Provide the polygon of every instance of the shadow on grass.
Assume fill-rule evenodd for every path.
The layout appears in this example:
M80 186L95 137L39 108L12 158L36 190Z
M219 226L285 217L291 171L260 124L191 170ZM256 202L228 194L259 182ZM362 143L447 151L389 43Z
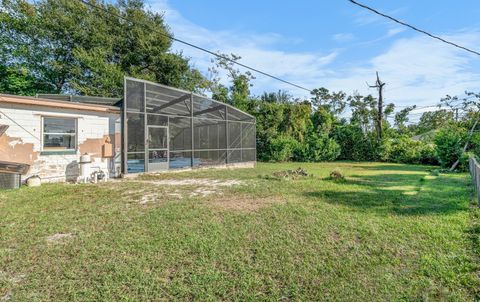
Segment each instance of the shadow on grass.
M343 189L341 184L338 190L321 190L303 193L308 197L314 199L320 199L326 203L344 205L360 211L373 211L385 215L429 215L433 214L448 215L460 211L468 211L469 192L467 187L469 183L465 177L454 176L424 177L424 174L388 174L386 175L355 175L350 177Z
M430 166L420 165L408 164L410 165L402 164L397 164L391 163L393 164L388 164L378 165L380 164L373 165L369 165L365 164L355 165L356 168L359 168L372 171L397 171L420 172L425 172L439 168L436 166Z

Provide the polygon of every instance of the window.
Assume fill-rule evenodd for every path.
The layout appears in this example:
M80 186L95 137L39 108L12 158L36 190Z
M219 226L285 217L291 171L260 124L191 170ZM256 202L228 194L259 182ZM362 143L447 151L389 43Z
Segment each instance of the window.
M76 119L72 118L48 117L43 117L43 151L70 151L76 149Z

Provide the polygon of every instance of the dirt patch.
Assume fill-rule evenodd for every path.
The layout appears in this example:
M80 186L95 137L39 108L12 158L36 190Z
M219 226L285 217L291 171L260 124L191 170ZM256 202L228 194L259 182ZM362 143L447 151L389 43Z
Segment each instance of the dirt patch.
M237 180L225 180L203 179L185 179L177 180L174 179L170 180L150 180L146 181L134 180L137 182L157 185L174 186L189 186L193 185L195 186L218 187L228 187L236 185L240 185L244 182Z
M219 194L223 194L222 191L217 190L219 189L210 189L202 188L198 188L194 190L188 195L191 197L200 196L205 197L210 195Z
M244 185L245 181L235 180L199 179L169 179L147 180L140 180L136 179L124 181L112 181L107 187L113 191L120 192L121 198L129 204L133 202L142 205L146 205L157 204L168 201L176 201L187 198L219 196L223 196L226 188L239 185Z
M247 195L242 195L240 196L234 196L222 197L204 202L208 206L216 210L226 210L246 212L253 212L258 210L264 208L271 206L275 204L282 204L286 203L286 200L279 196L259 197Z
M144 205L148 203L152 203L157 201L157 197L160 196L156 193L144 193L139 202L140 204Z
M171 179L173 180L150 180L140 181L136 180L133 182L158 186L163 186L166 192L151 192L147 193L148 189L144 190L144 194L140 200L140 204L145 204L154 202L158 199L162 199L162 196L173 197L176 199L182 199L185 197L205 197L213 195L222 195L223 193L222 188L243 184L243 182L238 180L224 180L202 179L185 179L177 180ZM172 190L171 189L175 187L187 187L189 186L194 186L190 191L185 188Z
M57 233L47 237L47 239L46 239L48 243L52 243L54 244L64 242L69 239L73 238L74 235L70 233Z

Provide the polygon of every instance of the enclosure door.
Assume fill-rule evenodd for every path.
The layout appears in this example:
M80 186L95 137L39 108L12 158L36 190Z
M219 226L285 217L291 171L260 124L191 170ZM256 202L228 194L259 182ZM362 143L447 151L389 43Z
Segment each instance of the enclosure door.
M158 171L167 170L169 166L169 156L168 149L169 151L168 127L164 126L148 126L147 153L148 160L147 163L147 172L153 172Z

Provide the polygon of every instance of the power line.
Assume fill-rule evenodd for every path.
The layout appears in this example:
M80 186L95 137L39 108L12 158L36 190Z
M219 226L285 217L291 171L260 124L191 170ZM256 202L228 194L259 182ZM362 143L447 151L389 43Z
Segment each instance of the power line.
M462 49L466 51L477 55L480 56L480 52L475 51L468 48L449 41L442 38L438 36L432 34L424 30L423 30L392 17L378 11L366 5L360 3L353 0L347 0L354 4L366 9L376 14L391 20L397 23L407 27L411 29L426 35L434 39L436 39L442 42L458 48Z
M151 30L154 30L158 33L170 39L183 44L225 60L247 69L271 78L284 83L306 91L311 93L312 90L302 86L286 80L280 78L271 74L238 62L230 58L214 52L205 48L198 46L194 44L174 37L161 31L156 28L147 28ZM96 9L101 10L106 13L122 19L126 21L131 23L140 25L147 26L147 24L143 24L129 19L118 14L112 12L100 6L91 3L86 0L76 0L86 5Z

